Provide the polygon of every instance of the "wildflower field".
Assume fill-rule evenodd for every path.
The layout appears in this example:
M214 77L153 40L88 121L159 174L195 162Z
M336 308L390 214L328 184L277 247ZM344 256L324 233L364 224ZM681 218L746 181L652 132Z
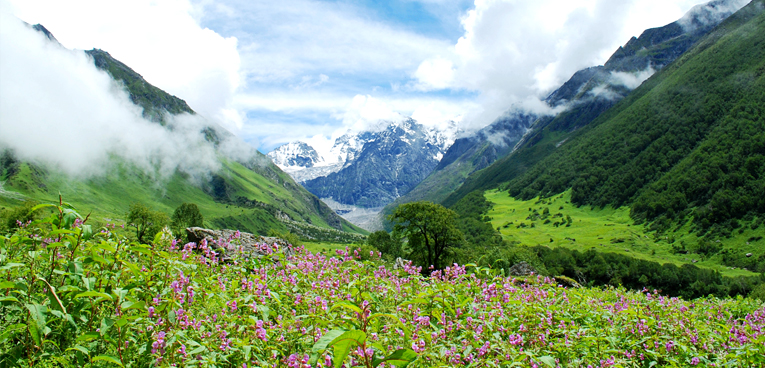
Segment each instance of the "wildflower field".
M0 238L0 366L84 367L453 367L458 366L481 367L752 367L765 365L765 306L758 300L705 298L690 301L665 297L654 291L633 292L618 288L564 288L549 278L535 277L520 279L500 277L487 268L455 265L425 277L412 265L397 269L372 255L345 249L325 256L298 249L291 253L263 244L264 257L255 257L243 252L235 236L219 244L226 249L226 260L209 244L178 244L160 232L151 246L130 242L115 233L113 225L95 230L71 208L61 204L37 206L53 210L48 218L31 222Z

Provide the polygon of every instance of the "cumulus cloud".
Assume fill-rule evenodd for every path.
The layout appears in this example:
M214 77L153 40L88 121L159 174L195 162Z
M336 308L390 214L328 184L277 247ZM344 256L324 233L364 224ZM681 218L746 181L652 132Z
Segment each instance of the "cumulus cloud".
M126 92L104 72L97 69L88 55L81 51L70 50L48 40L44 36L8 13L0 8L0 117L0 149L11 149L20 159L33 161L59 169L73 176L87 177L104 173L113 157L120 157L158 179L162 178L178 169L200 178L219 167L215 151L199 132L205 122L200 117L187 115L170 118L169 123L174 132L141 118L141 110L131 102Z
M15 15L31 24L40 23L50 30L63 45L71 49L83 49L100 48L137 71L150 83L187 101L195 111L230 128L241 128L242 121L231 110L232 97L240 84L239 70L241 62L237 48L237 39L233 37L225 38L210 29L201 27L195 16L196 12L189 0L74 0L70 1L48 0L9 0L11 10Z

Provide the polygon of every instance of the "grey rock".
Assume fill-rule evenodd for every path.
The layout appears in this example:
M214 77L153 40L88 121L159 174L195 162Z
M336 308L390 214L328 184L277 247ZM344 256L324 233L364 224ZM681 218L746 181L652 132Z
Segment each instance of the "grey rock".
M532 266L526 262L522 261L512 266L509 270L509 274L513 276L528 276L533 274L537 274L537 270Z
M231 259L230 253L235 249L229 246L241 246L246 258L254 256L259 257L267 254L263 247L270 247L272 250L275 245L277 251L283 252L285 256L294 256L294 251L291 245L282 239L274 237L269 237L257 236L250 233L227 229L219 230L208 229L197 227L186 228L186 230L189 241L194 243L199 244L206 239L208 247L221 254L221 258L225 263ZM238 237L235 235L239 233Z

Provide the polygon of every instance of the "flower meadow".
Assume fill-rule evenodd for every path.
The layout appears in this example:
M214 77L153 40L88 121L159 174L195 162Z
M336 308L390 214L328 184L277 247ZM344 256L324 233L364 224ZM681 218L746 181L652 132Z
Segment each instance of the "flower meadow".
M654 291L631 292L620 288L564 288L549 277L510 278L498 276L491 269L455 265L423 277L419 268L409 265L396 269L373 253L366 255L349 249L332 254L313 254L300 248L288 253L275 246L261 245L262 257L246 254L235 236L215 244L180 244L161 232L151 245L138 244L120 236L113 225L95 230L73 210L62 204L41 206L53 211L50 217L25 224L0 239L0 366L84 367L405 367L746 367L765 366L765 306L758 300L705 298L690 301L666 297ZM226 263L218 250L218 246L226 250Z

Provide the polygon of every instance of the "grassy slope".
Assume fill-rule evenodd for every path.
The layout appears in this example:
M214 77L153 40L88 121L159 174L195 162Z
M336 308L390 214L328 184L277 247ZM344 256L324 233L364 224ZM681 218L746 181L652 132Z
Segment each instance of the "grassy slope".
M671 246L683 243L690 245L697 243L698 237L688 231L678 231L674 238L662 236L658 239L643 225L636 224L629 216L630 209L626 207L614 208L609 206L604 208L594 208L587 206L576 206L572 204L570 191L545 199L518 200L508 196L507 192L492 190L485 193L487 200L495 204L489 213L493 228L499 228L504 239L531 246L535 245L558 246L584 251L594 247L597 251L625 254L636 258L665 263L669 262L679 266L685 263L692 263L693 259L699 260L697 266L718 270L725 276L755 275L754 273L740 269L733 270L721 265L720 256L703 259L697 254L674 254ZM765 239L747 243L748 239L757 235L757 231L747 228L743 233L736 233L733 237L720 240L723 247L734 249L740 253L754 252L765 247ZM544 225L545 219L527 220L534 210L541 215L545 208L549 209L549 223ZM564 225L554 226L554 222L560 222L568 216L573 220L570 228ZM553 217L560 212L563 217ZM520 228L522 222L526 226Z
M257 206L249 208L217 202L207 193L182 175L177 173L165 179L156 180L125 164L115 165L103 176L83 181L52 173L43 174L26 164L20 164L19 171L6 182L5 189L17 191L30 198L39 201L56 201L59 193L82 212L92 211L95 221L122 220L130 204L134 202L144 203L156 210L171 214L176 207L185 202L196 203L205 217L208 226L219 227L230 227L265 235L271 229L286 231L286 227L264 208ZM310 205L298 199L291 191L235 162L225 161L219 175L223 176L235 195L275 206L295 220L326 228L330 227L322 216L318 215ZM19 201L0 196L0 206L16 206ZM346 224L343 230L355 232L362 231Z

